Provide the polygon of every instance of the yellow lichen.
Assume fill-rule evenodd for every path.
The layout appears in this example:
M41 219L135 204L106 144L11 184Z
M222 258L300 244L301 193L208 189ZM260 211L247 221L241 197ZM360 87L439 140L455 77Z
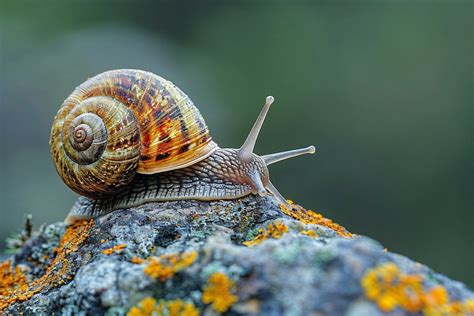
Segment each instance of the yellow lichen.
M463 302L462 310L466 315L469 314L474 316L474 299L469 299Z
M318 236L315 231L311 230L304 230L300 231L301 234L306 235L313 238L319 237Z
M474 311L469 311L470 299L463 302L450 302L448 293L444 287L440 286L435 286L429 289L425 289L423 285L423 276L416 274L406 274L401 271L395 263L385 263L370 270L365 274L361 280L361 285L367 298L375 302L382 311L389 312L397 308L401 308L409 312L416 313L422 313L426 316L460 315L468 315Z
M193 251L187 253L177 254L164 254L158 257L150 258L147 266L144 271L148 275L156 279L160 279L160 281L164 281L174 276L177 272L186 268L193 264L197 257L197 252Z
M152 315L154 311L155 312L157 303L155 299L150 297L146 297L135 306L132 307L127 314L129 316L139 316Z
M199 310L195 307L193 303L184 302L183 300L179 299L167 301L161 300L157 302L154 298L150 297L146 297L135 306L131 308L127 314L127 316L150 316L154 315L159 316L199 316Z
M131 260L131 262L137 264L141 264L145 262L145 260L141 258L137 257L132 257Z
M285 224L281 223L270 223L267 228L268 229L259 228L258 233L252 240L244 241L243 244L250 247L260 244L260 243L269 238L279 239L284 233L288 232L288 228Z
M291 200L287 200L291 207L289 207L283 204L280 205L280 208L283 213L293 218L306 224L315 224L323 226L335 231L339 236L349 238L353 237L353 234L349 232L343 227L338 224L333 222L329 219L325 218L321 215L311 210L307 210L301 206L294 204Z
M69 255L77 251L79 247L87 238L90 230L93 224L93 220L81 220L68 227L61 238L59 246L53 250L56 256L47 268L45 273L37 279L30 282L23 276L18 266L10 268L10 261L0 264L0 312L14 302L27 300L37 293L44 290L48 290L65 283L70 280L75 272L71 268L71 264L68 259ZM11 283L12 279L16 282Z
M110 255L114 253L114 252L118 252L120 253L125 247L126 249L126 244L118 244L120 245L116 245L110 248L106 249L102 251L103 254Z
M174 301L169 301L167 304L168 312L167 316L198 316L199 312L197 308L191 303L186 303L181 300L172 300ZM165 309L165 307L162 308Z
M238 297L232 293L235 289L235 282L228 278L226 274L219 272L215 272L209 277L207 285L203 289L202 299L203 303L208 304L212 304L212 308L216 311L221 313L225 312L234 304L238 301Z

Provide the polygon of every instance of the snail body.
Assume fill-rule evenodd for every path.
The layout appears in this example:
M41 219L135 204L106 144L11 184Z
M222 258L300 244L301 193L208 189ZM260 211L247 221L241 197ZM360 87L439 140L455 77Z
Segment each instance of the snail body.
M148 202L190 199L201 200L234 199L251 194L273 194L282 204L287 202L271 183L267 166L272 163L306 153L314 153L314 146L265 156L257 156L253 151L257 137L273 98L267 97L265 104L246 141L240 149L221 148L213 141L208 128L200 112L187 95L169 81L151 73L139 70L114 70L102 73L84 82L66 99L55 117L51 131L50 144L52 156L57 172L70 188L84 197L73 208L66 220L69 224L79 218L97 216L114 210L138 205ZM84 208L84 203L94 206Z

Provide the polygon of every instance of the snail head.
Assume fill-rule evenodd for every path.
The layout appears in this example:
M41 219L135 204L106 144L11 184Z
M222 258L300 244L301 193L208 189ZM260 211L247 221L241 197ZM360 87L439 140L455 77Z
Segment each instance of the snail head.
M251 185L255 194L263 195L272 194L279 202L287 205L288 203L271 182L269 177L268 166L271 164L284 160L305 154L314 154L316 150L314 146L265 155L259 156L253 153L256 142L260 131L266 116L274 100L273 96L268 96L262 109L248 136L244 143L238 151L239 161L244 166L243 170L245 170L247 183Z

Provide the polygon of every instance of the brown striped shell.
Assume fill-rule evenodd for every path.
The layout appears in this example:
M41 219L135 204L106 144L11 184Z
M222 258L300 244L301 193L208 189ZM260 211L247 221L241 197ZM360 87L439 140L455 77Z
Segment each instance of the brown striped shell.
M67 185L77 193L92 198L100 198L114 194L128 184L134 177L136 172L146 174L157 173L186 167L204 159L214 152L218 147L212 140L205 121L189 97L171 82L154 74L138 70L115 70L102 73L84 82L66 99L55 117L51 132L50 143L52 155L57 171Z

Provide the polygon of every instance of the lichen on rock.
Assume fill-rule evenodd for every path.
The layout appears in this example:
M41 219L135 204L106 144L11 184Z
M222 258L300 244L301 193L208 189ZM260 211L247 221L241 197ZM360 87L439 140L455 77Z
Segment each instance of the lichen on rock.
M235 289L235 282L232 280L225 274L221 272L214 272L209 278L207 283L203 289L202 298L202 302L206 304L212 304L212 308L217 312L221 313L225 312L233 305L238 301L238 297L232 293Z
M413 313L428 315L474 315L474 294L462 284L435 273L427 267L395 254L385 251L381 245L367 237L354 235L342 227L317 213L293 204L291 208L279 205L270 197L250 196L239 200L207 202L185 201L146 204L139 207L115 211L92 221L83 221L68 227L61 223L51 224L38 231L7 261L0 265L0 311L6 314L51 314L162 315L348 315L408 315Z
M367 298L377 303L380 309L385 312L390 312L398 308L414 313L423 313L423 315L463 315L474 314L474 299L470 298L463 301L451 301L448 293L445 287L441 285L429 285L429 282L425 282L425 276L415 273L416 274L404 273L394 262L386 262L367 271L361 280L361 284Z

